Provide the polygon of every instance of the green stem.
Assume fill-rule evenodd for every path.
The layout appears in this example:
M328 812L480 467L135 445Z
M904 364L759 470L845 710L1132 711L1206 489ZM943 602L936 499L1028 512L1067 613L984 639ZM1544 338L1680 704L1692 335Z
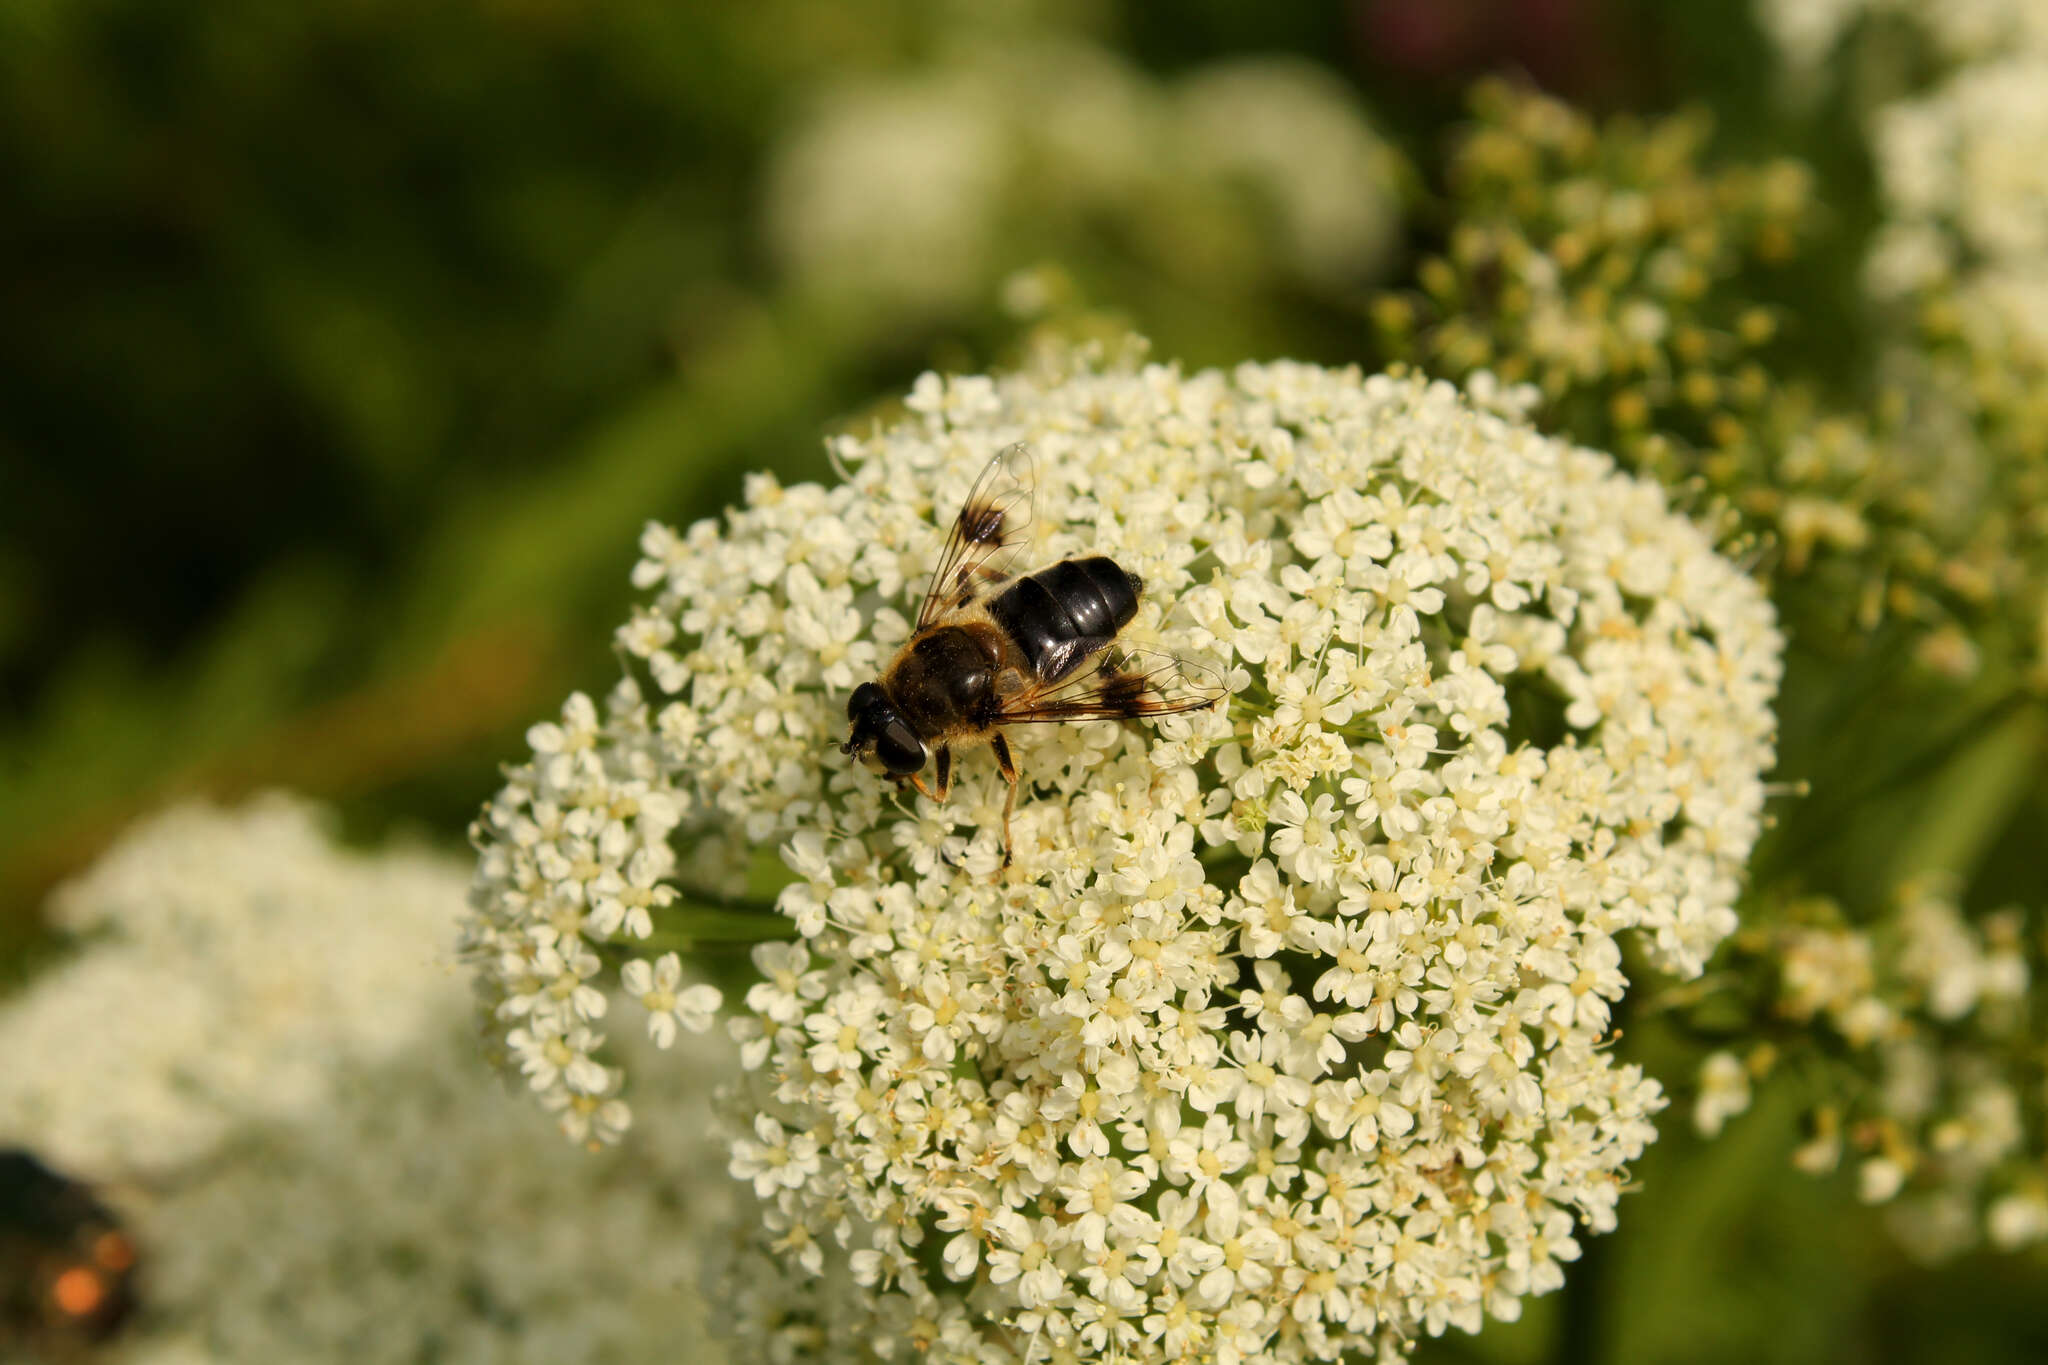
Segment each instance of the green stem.
M1902 786L1943 771L1957 759L1958 750L1970 745L1972 737L1993 726L1993 734L2002 734L2017 717L2035 713L2027 693L2009 690L1905 759L1890 766L1881 776L1826 804L1795 811L1802 832L1795 840L1789 830L1781 833L1771 852L1782 858L1796 850L1802 856L1832 844L1858 828L1854 817L1860 807L1872 800L1896 794ZM1762 879L1767 857L1760 857L1752 863L1752 874Z
M2028 705L2012 710L2001 721L1953 754L1928 791L1915 835L1894 854L1888 870L1893 887L1926 874L1945 873L1967 878L2040 777L2044 737L2048 737L2048 717L2040 706Z
M720 944L746 944L794 939L797 935L795 923L780 914L739 911L710 906L679 903L663 911L658 919L654 934L640 945L642 950L676 951L687 953L701 946Z
M678 888L684 898L676 903L682 907L725 911L748 915L774 915L778 913L773 897L765 898L726 895L700 888Z
M1595 1235L1582 1228L1578 1232L1581 1254L1579 1260L1566 1268L1561 1307L1552 1359L1555 1365L1596 1365L1602 1358L1606 1340L1605 1322L1610 1234Z

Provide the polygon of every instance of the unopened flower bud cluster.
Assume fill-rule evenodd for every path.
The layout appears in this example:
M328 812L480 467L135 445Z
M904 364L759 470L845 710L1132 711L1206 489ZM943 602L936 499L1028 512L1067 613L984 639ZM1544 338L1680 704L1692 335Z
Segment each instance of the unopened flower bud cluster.
M1475 122L1453 154L1446 178L1455 218L1445 250L1419 267L1420 293L1385 295L1375 310L1382 338L1396 353L1453 378L1484 370L1539 386L1546 423L1673 482L1696 478L1721 501L1715 512L1776 540L1788 570L1803 573L1813 559L1850 558L1857 575L1834 600L1834 610L1883 573L1865 563L1875 535L1859 485L1879 462L1879 438L1869 421L1815 413L1813 399L1773 377L1771 348L1783 321L1778 311L1744 296L1739 282L1786 267L1812 234L1815 203L1809 172L1795 160L1717 168L1707 160L1712 121L1698 111L1647 121L1620 119L1603 124L1559 100L1491 81L1474 91Z
M1561 101L1489 81L1473 93L1475 120L1454 151L1445 174L1454 220L1445 250L1419 266L1420 295L1387 295L1377 309L1384 339L1442 373L1460 376L1483 370L1539 386L1547 411L1579 437L1663 472L1696 472L1677 440L1704 451L1725 442L1772 394L1766 350L1781 321L1771 310L1728 298L1727 284L1741 273L1786 264L1813 230L1814 193L1809 170L1790 158L1754 166L1709 167L1705 155L1713 124L1703 113L1601 124Z
M1764 596L1651 486L1523 424L1517 394L1286 363L1189 374L1158 364L919 382L902 425L832 446L850 478L832 489L756 480L724 521L647 534L639 579L655 593L619 636L645 678L551 732L486 818L472 938L512 1052L529 1059L537 1020L576 1057L557 1071L526 1062L555 1104L624 1124L618 1072L593 1052L615 961L648 926L597 911L592 890L650 858L692 882L701 843L720 865L732 836L779 848L795 879L779 902L802 938L761 947L738 1026L749 1082L733 1098L732 1171L759 1197L758 1224L714 1298L747 1351L780 1359L1333 1359L1519 1313L1521 1297L1557 1287L1585 1229L1604 1232L1665 1098L1657 1083L1607 1050L1630 950L1663 970L1692 975L1732 927L1741 866L1759 830L1780 641ZM1147 583L1125 642L1207 663L1228 686L1227 706L1153 724L1017 727L1016 866L1000 875L1002 784L984 754L965 754L949 805L905 795L838 754L846 697L901 641L944 522L989 456L1017 440L1034 447L1040 482L1023 569L1079 553L1109 554Z
M1815 234L1815 203L1807 172L1795 161L1714 167L1707 158L1708 122L1694 115L1599 124L1558 101L1496 85L1480 89L1476 122L1447 175L1456 220L1445 252L1420 268L1421 295L1382 299L1377 319L1394 350L1454 378L1483 368L1540 384L1547 423L1668 478L1697 479L1743 527L1766 537L1774 566L1804 589L1794 612L1806 635L1859 638L1887 620L1903 624L1920 669L1964 681L1984 670L1986 642L2021 652L2037 678L2048 680L2048 606L2038 588L2048 564L2048 484L2037 455L2048 440L2048 348L2035 329L2048 306L2048 257L2032 248L2044 218L2044 140L2032 134L2044 81L2011 81L2013 98L1942 96L1891 110L1877 149L1895 214L1872 254L1872 280L1899 276L1886 297L1910 296L1905 326L1876 327L1882 364L1844 402L1784 365L1771 346L1785 318L1760 292ZM2000 243L1999 265L1957 275L1954 262ZM1953 206L1957 222L1927 216L1934 206Z
M1770 961L1778 974L1771 1008L1779 1019L1803 1030L1822 1029L1848 1051L1849 1070L1833 1077L1808 1120L1809 1139L1792 1154L1795 1166L1819 1176L1851 1165L1858 1195L1867 1203L1885 1204L1902 1246L1926 1259L1941 1258L1984 1242L2005 1251L2048 1239L2048 1098L2039 1076L2040 1003L2033 994L2044 954L2038 926L2016 909L1968 920L1940 886L1924 882L1905 888L1894 913L1870 929L1848 926L1824 903L1809 903L1781 924L1740 936L1738 961ZM1764 1040L1746 1058L1716 1052L1704 1065L1693 1119L1709 1137L1750 1103L1753 1079L1769 1074L1776 1047Z

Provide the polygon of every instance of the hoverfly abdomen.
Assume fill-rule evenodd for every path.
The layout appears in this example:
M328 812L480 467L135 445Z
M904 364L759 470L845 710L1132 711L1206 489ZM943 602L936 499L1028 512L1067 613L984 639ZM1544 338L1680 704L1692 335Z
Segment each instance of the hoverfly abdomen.
M1034 674L1045 683L1058 682L1088 657L1111 642L1136 613L1142 581L1105 556L1066 560L1015 581L989 602L989 613L1025 655Z

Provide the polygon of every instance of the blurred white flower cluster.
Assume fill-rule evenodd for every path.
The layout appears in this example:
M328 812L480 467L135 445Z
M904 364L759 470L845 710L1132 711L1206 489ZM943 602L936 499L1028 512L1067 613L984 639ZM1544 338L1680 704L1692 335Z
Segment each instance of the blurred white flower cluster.
M1691 976L1724 936L1763 804L1781 642L1765 597L1651 486L1520 421L1521 394L1282 363L1221 371L1048 365L1020 376L920 380L903 425L832 445L849 481L830 489L755 479L725 522L647 532L636 580L656 593L619 635L638 667L601 712L578 700L486 815L471 942L508 1046L554 1106L622 1129L621 1072L595 1058L612 962L645 961L633 939L665 921L599 907L649 874L715 881L738 840L779 847L795 878L779 900L801 941L761 946L738 1032L747 1071L730 1167L761 1199L758 1226L715 1299L726 1329L767 1359L1324 1359L1518 1314L1521 1296L1557 1287L1580 1225L1603 1232L1664 1098L1657 1083L1606 1051L1629 940L1650 965ZM837 753L846 697L909 632L904 609L969 481L994 451L1021 439L1039 456L1031 564L1085 552L1111 555L1148 584L1128 640L1207 661L1228 676L1229 706L1149 726L1035 726L1011 732L1025 778L1011 875L999 877L1002 782L972 755L947 806L902 796Z
M1892 501L1910 529L1892 581L1926 580L1907 613L1937 624L1921 642L1920 663L1955 680L1971 679L2011 641L2030 654L2030 684L2048 683L2048 518L2038 466L2048 419L2048 7L2033 0L1889 1L1825 7L1838 18L1816 30L1843 50L1831 69L1860 73L1850 93L1864 122L1882 213L1863 264L1881 356L1877 410L1886 414L1878 463L1901 499L1873 485L1868 505ZM1761 14L1812 8L1770 0Z
M1973 60L2027 48L2048 50L2048 9L2034 0L1756 0L1755 12L1762 27L1793 71L1809 73L1827 62L1848 35L1862 25L1894 25L1928 40L1937 54L1949 60Z
M1808 80L1852 32L1867 43L1889 42L1906 48L1911 59L1896 65L1919 69L1931 54L1936 77L1924 88L1877 89L1870 93L1869 134L1885 217L1865 267L1872 294L1888 301L1951 288L1965 328L1990 332L1979 344L2005 345L2014 331L2040 356L2048 351L2048 146L2048 7L2035 0L1759 0L1758 15L1798 79Z
M518 1102L477 1059L457 1002L401 1062L342 1071L327 1112L248 1132L221 1151L218 1165L167 1184L150 1199L124 1198L144 1245L144 1313L124 1365L267 1361L410 1365L431 1342L434 1359L451 1362L662 1362L683 1342L702 1343L707 1320L699 1288L706 1244L729 1219L732 1194L709 1134L709 1094L731 1065L727 1046L688 1048L641 1102L661 1118L661 1139L595 1155L563 1143L547 1117ZM717 1365L723 1352L699 1345L692 1360Z
M2048 293L2048 34L2036 48L1965 65L1927 94L1889 104L1876 114L1872 141L1889 221L1875 243L1868 268L1871 287L1881 297L1899 297L1949 282L2010 325L2020 325L2038 348L2048 347L2048 323L2033 315Z
M48 970L0 1007L6 1069L0 1083L0 1135L34 1133L44 1154L104 1178L174 1169L205 1159L227 1137L248 1124L318 1112L331 1103L338 1068L379 1063L412 1048L428 1020L444 1016L451 975L444 944L462 895L462 868L426 851L357 857L333 845L309 806L282 796L258 800L232 816L198 804L171 809L134 830L49 903L51 923L89 946Z
M188 804L144 822L52 902L64 925L81 935L73 952L0 1008L0 1145L22 1145L92 1186L122 1216L140 1249L142 1312L108 1356L135 1365L195 1365L209 1361L414 1362L428 1345L441 1361L660 1360L703 1329L696 1285L706 1224L719 1222L732 1195L707 1129L709 1092L731 1065L728 1046L701 1045L671 1058L641 1101L661 1114L663 1142L596 1157L563 1143L552 1124L479 1067L469 994L446 952L462 905L467 861L425 851L351 853L331 843L316 807L276 795L231 812Z
M2014 909L1969 920L1937 882L1925 881L1904 888L1897 911L1872 930L1843 925L1824 904L1764 932L1746 948L1776 965L1775 1013L1796 1024L1823 1029L1847 1049L1846 1057L1867 1084L1831 1088L1850 1097L1849 1107L1825 1106L1812 1117L1809 1139L1793 1153L1793 1164L1813 1175L1832 1173L1847 1153L1855 1164L1857 1193L1867 1203L1886 1204L1900 1245L1926 1260L1951 1256L1984 1241L2006 1252L2048 1238L2048 1173L2040 1159L2042 1134L2029 1131L2031 1054L2038 1050L2037 1004L2029 997L2035 978L2024 915ZM1777 1058L1775 1046L1766 1040L1752 1048L1748 1061L1722 1051L1705 1062L1694 1118L1709 1137L1750 1103L1750 1075L1768 1073Z
M1280 269L1325 288L1357 284L1382 260L1399 220L1391 153L1371 129L1357 100L1332 76L1309 64L1262 57L1215 64L1163 85L1102 47L1043 39L971 42L928 68L855 80L825 95L774 151L767 187L764 227L773 251L803 289L890 313L952 310L983 301L1001 276L1115 224L1119 241L1162 270L1259 277Z

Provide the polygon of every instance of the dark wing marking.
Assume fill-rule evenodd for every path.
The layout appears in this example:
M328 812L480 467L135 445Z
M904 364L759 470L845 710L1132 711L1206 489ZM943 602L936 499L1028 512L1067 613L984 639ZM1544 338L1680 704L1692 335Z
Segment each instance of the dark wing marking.
M1001 577L1009 555L1020 545L1031 520L1035 469L1029 446L1021 442L1009 446L993 457L977 478L949 532L918 612L917 629L930 627L946 610L958 607L973 599L977 576L990 579Z
M995 724L1041 723L1160 717L1210 708L1227 694L1220 676L1210 668L1164 652L1112 648L1105 650L1095 665L1056 685L1028 687L1003 700Z

